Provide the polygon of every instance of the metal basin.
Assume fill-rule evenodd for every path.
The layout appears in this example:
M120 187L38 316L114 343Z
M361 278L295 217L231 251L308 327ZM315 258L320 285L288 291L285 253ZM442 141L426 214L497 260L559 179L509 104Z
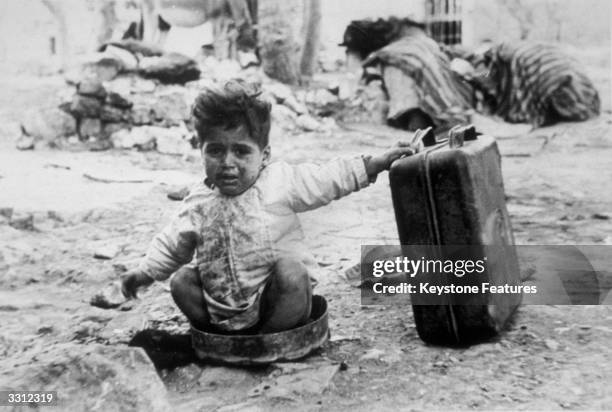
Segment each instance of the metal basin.
M313 295L311 321L305 325L290 330L268 334L244 335L227 335L202 331L192 327L192 343L197 357L201 359L227 363L252 365L257 364L265 364L282 360L293 360L301 358L320 347L328 340L329 334L328 324L327 301L321 296Z

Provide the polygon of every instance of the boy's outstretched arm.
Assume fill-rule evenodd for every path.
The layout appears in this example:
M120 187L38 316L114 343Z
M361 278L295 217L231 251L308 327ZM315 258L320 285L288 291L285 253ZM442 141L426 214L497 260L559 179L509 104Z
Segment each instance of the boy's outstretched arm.
M158 234L154 238L149 247L146 255L141 262L138 268L129 271L121 277L122 293L127 298L135 298L137 291L140 287L150 285L156 280L163 281L181 267L191 261L197 244L196 232L190 219L188 210L184 210L168 225Z
M319 165L315 164L302 164L289 168L286 173L289 202L292 209L296 212L302 212L315 209L367 186L369 183L373 182L378 174L384 170L388 170L392 162L403 156L414 154L413 148L407 143L399 143L380 155L335 159Z
M414 154L414 151L410 143L404 142L398 142L383 154L378 156L364 156L364 161L367 174L371 180L374 180L377 175L383 171L388 170L393 162L404 156L408 156Z

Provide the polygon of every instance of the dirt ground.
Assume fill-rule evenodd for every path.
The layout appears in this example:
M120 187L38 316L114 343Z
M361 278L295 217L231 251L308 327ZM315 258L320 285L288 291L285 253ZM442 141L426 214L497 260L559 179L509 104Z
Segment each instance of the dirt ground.
M267 410L272 407L291 410L480 409L545 410L554 409L612 409L612 306L521 306L510 328L494 341L466 348L454 349L426 345L418 338L410 307L361 307L359 291L343 278L344 271L358 262L361 244L394 244L398 242L387 176L382 174L374 186L301 217L308 245L322 269L316 291L329 301L331 340L320 350L301 363L315 370L335 364L337 370L323 386L307 385L273 397L255 389L272 381L285 366L241 368L194 364L160 372L176 410ZM55 79L3 83L2 113L4 135L0 141L0 207L34 215L34 230L18 230L0 221L0 360L3 364L32 362L41 350L61 342L125 345L138 330L151 328L184 333L188 327L169 297L167 284L154 284L126 311L98 309L89 304L90 297L139 260L151 239L178 205L165 196L170 189L195 182L202 174L197 152L189 159L152 153L110 151L97 153L44 150L17 152L7 131L21 108L52 99ZM612 245L612 118L609 101L604 101L604 112L599 118L583 123L568 123L526 132L525 128L496 125L490 130L498 130L506 194L517 244L579 244ZM336 156L380 152L396 139L357 131L340 131L331 135L275 136L272 142L274 155L292 162L322 161ZM103 177L139 179L141 183L100 183L83 178L84 173ZM93 258L101 250L117 256L106 260Z

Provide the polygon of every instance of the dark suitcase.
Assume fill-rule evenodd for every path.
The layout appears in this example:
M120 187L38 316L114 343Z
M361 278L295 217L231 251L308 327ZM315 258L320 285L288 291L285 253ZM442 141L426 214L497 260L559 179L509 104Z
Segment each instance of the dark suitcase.
M500 163L500 155L495 140L487 136L477 136L473 126L452 128L447 140L438 143L430 128L416 133L415 140L420 148L415 155L403 158L393 163L390 170L390 180L393 202L401 245L433 245L437 247L445 245L469 245L487 257L487 269L478 279L472 277L474 282L489 281L493 284L521 285L517 256L506 206ZM471 298L468 305L455 303L452 297L444 303L421 305L413 297L412 304L417 331L422 340L436 344L469 344L492 337L502 329L521 302L521 294L480 294ZM490 245L501 245L501 252L495 248ZM449 281L444 279L437 282Z

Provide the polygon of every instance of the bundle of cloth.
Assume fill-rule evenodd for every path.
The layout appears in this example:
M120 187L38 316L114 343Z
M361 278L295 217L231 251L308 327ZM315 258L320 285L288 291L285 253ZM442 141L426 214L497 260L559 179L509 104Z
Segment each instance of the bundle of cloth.
M498 115L508 122L525 122L537 127L553 124L560 121L583 121L600 114L600 100L597 90L578 61L565 53L557 46L548 44L527 42L493 44L483 52L466 56L476 68L476 74L471 80L474 87L484 93L486 105L491 113Z

